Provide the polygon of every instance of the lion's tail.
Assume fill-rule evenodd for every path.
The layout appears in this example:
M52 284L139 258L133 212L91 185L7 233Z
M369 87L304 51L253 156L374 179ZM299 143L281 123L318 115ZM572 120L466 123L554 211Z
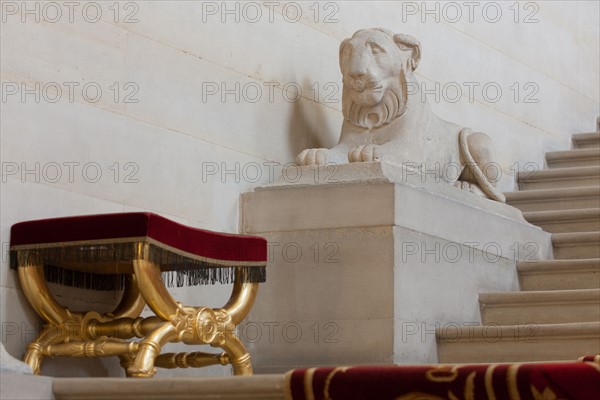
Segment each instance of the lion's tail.
M491 199L500 202L505 203L507 198L495 187L491 184L483 173L479 165L476 163L471 154L468 146L467 139L472 132L470 128L463 128L459 134L459 142L461 151L467 163L467 168L470 168L479 186L486 195Z

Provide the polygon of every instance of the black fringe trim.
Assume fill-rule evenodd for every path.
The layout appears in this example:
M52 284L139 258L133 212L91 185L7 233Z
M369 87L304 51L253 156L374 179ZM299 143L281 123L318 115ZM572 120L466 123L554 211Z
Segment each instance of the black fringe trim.
M39 264L43 262L45 279L50 282L67 286L102 291L114 291L123 289L128 275L120 273L111 274L106 272L102 274L86 272L63 267L60 265L83 263L115 263L115 273L119 263L130 263L136 256L136 242L95 245L84 245L57 247L10 251L10 268L14 270L18 268L20 258L22 264L29 264L25 260ZM253 283L266 282L266 266L224 266L184 256L154 245L150 243L149 261L161 266L163 280L166 287L177 287L203 285L216 283L227 284L239 281Z
M162 273L162 279L166 287L171 288L175 287L194 286L220 283L227 284L236 282L236 268L239 272L241 282L258 283L266 281L266 268L262 267L219 267L221 268L168 271ZM127 278L127 274L97 274L68 269L51 265L44 265L45 280L49 282L71 287L100 291L119 291L124 289Z
M58 266L64 264L89 263L114 263L116 268L119 262L126 263L131 262L136 256L135 249L136 251L135 243L130 242L126 243L120 243L96 245L78 245L49 247L29 248L25 250L10 250L10 269L16 269L20 263L39 263L43 262L44 265L53 265Z
M99 274L91 273L68 269L52 265L44 265L44 273L46 281L48 282L71 287L100 291L119 291L124 289L127 275L123 274Z
M266 281L266 267L220 267L218 268L169 271L161 273L163 281L167 287L178 287L203 285L220 283L221 284L227 284L237 282L239 277L240 282L255 283L261 283ZM236 271L240 274L236 278Z

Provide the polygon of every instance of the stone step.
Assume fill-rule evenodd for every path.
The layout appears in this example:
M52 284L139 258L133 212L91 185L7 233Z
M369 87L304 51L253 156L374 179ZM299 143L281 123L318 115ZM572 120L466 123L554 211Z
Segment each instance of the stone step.
M529 222L540 227L546 231L551 233L574 232L588 232L600 230L600 208L586 208L584 209L562 210L538 211L524 212L523 217Z
M521 290L527 291L538 290L558 290L581 289L600 289L600 259L579 259L577 260L551 260L527 262L522 262L517 264L517 268Z
M483 325L515 325L534 324L532 325L559 323L589 322L600 321L600 289L579 289L577 290L561 290L539 291L485 293L479 294L479 301Z
M581 133L572 135L572 141L574 149L591 148L600 148L600 132L591 132L589 133Z
M558 233L552 234L552 242L554 250L554 259L577 259L600 258L600 232L575 232L573 233Z
M57 400L101 400L118 399L141 400L185 400L206 400L211 399L234 400L282 400L286 398L284 389L285 379L283 374L273 375L235 376L227 377L192 377L170 378L136 379L108 378L54 378L53 387L54 395Z
M600 185L600 166L592 166L590 167L581 167L557 168L544 170L524 171L519 171L517 175L518 186L520 190L545 189L596 186Z
M521 362L575 360L583 355L600 354L600 322L584 322L582 323L523 325L512 325L464 326L460 328L441 328L436 331L439 362L446 363Z
M596 166L600 165L600 149L594 148L589 148L587 149L581 149L547 152L545 157L547 165L550 168L579 167Z
M600 203L600 187L579 187L575 188L543 189L511 192L505 193L507 203L520 209L525 212L530 211L564 210L569 209L596 208Z
M36 376L29 374L10 372L0 369L0 399L5 400L55 400L52 389L53 378L49 376Z

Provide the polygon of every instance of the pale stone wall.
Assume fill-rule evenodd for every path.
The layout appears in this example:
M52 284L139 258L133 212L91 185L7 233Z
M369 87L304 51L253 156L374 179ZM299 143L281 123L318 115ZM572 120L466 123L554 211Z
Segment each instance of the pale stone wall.
M281 164L289 163L304 148L334 145L341 125L341 77L338 66L339 42L359 28L378 26L413 35L422 42L423 58L416 73L428 90L440 89L428 96L433 109L441 117L490 134L503 170L501 190L512 190L515 163L533 162L542 168L544 151L568 148L571 133L593 130L599 106L599 6L597 2L453 2L226 2L105 2L76 4L2 1L1 51L2 85L1 139L2 181L0 231L3 257L0 272L2 341L9 352L20 357L38 320L28 308L6 263L10 226L20 220L77 214L148 210L194 226L229 232L238 231L238 195L273 180ZM59 363L51 361L44 372L50 374L121 375L114 360ZM188 302L221 305L227 296L227 286L177 291L176 296ZM67 302L104 307L115 301L114 297L70 290ZM182 373L228 373L224 368L207 371L186 371Z

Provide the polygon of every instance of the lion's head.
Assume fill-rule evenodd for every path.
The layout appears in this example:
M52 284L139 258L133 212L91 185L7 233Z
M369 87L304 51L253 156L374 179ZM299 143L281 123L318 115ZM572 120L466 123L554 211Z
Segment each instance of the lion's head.
M420 44L416 39L408 35L396 34L384 29L375 28L357 31L351 38L345 40L341 43L339 56L340 66L343 77L343 87L342 106L344 118L352 124L366 128L375 128L388 124L405 112L407 103L407 78L418 65L420 58Z

